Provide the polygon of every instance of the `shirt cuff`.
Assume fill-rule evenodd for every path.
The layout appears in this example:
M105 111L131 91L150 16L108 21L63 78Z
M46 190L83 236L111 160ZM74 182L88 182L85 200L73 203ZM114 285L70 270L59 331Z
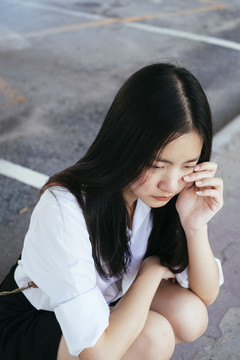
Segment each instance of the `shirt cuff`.
M96 287L86 293L82 294L75 298L62 304L55 308L54 312L62 330L62 332L67 344L70 355L78 356L83 349L94 346L97 341L108 326L109 322L109 308L100 290Z
M185 288L189 288L188 268L188 267L182 272L177 274L176 277L177 280L180 285ZM219 272L219 286L221 286L224 282L223 272L222 270L221 261L219 259L215 258L215 260L218 266Z

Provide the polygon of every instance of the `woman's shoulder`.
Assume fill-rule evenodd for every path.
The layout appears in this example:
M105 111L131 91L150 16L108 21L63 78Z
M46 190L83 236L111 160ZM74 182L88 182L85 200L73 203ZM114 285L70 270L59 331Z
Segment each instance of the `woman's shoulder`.
M50 208L53 209L57 209L70 213L74 215L75 214L79 216L81 214L82 216L82 210L79 204L75 195L71 193L68 189L60 186L51 186L46 189L41 196L37 205L35 209L41 211L44 209L44 211Z
M61 200L62 199L67 199L70 201L77 202L76 196L72 194L67 188L60 186L56 185L52 185L45 190L42 195L41 198L45 198L47 200L53 200L53 198Z
M46 189L41 196L40 199L41 202L51 202L56 203L54 202L65 203L69 203L67 202L78 204L78 202L76 196L70 192L67 188L61 186L57 186L53 185L55 186L51 186Z
M57 235L67 230L71 234L75 232L87 233L87 228L84 216L76 197L67 189L59 186L53 186L48 188L47 188L41 196L32 213L28 232L26 238L30 236L34 232L46 232ZM47 239L48 235L44 234Z

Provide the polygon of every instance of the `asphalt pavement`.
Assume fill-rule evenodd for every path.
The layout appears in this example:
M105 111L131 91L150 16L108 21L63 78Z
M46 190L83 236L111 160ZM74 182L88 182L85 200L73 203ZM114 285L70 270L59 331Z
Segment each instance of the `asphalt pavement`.
M20 253L32 210L38 198L39 189L26 183L28 175L15 179L10 174L15 172L14 164L22 165L25 170L34 170L39 173L50 175L72 164L82 156L94 138L117 90L128 76L142 66L159 61L177 62L189 68L200 81L206 91L213 113L214 137L213 158L218 164L218 175L223 178L225 186L224 194L225 202L223 209L210 223L210 240L216 257L222 260L225 282L215 303L209 307L209 325L205 334L197 341L191 344L177 345L172 360L240 360L240 315L239 254L240 215L239 192L240 114L239 62L240 4L238 0L191 0L185 1L165 0L117 0L94 1L58 0L2 0L0 6L0 247L0 282ZM1 175L1 159L9 161L9 174Z
M177 345L172 360L240 360L240 288L239 284L240 272L240 216L239 180L240 176L239 158L240 150L240 116L232 121L221 130L214 137L212 160L217 162L218 166L217 176L224 178L224 197L225 201L222 209L211 222L209 226L209 235L214 254L221 260L223 268L224 278L224 283L221 287L219 295L214 304L208 307L209 317L209 325L204 335L194 343ZM7 235L0 240L5 242L5 246L1 248L0 258L2 263L5 257L17 258L22 243L22 239L19 235L19 229L27 226L32 208L35 204L31 204L31 208L22 208L16 220L8 222L11 227L11 233L15 238L12 239L15 244L14 249L7 243ZM36 199L38 191L22 185L26 192ZM21 196L17 192L13 192L11 197ZM11 251L9 256L8 252L9 247Z

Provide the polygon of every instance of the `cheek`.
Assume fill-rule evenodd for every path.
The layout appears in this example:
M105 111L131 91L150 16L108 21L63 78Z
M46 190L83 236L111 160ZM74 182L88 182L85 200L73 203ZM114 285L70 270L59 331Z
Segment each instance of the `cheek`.
M183 190L188 188L192 186L192 185L184 183L185 184L181 184L179 193Z
M133 186L135 189L135 191L144 191L150 188L151 188L153 181L153 175L148 172L147 172L141 176L134 184Z
M185 182L187 181L184 181L183 177L182 177L179 182L179 194L182 190L192 187L193 183L194 182L188 183ZM182 176L189 175L193 172L187 172Z
M136 189L136 194L142 195L146 194L149 190L150 187L149 186L147 183L146 183L139 185Z
M139 182L135 183L135 194L138 196L143 196L148 194L151 190L153 186L149 178L143 182L141 181L137 181Z

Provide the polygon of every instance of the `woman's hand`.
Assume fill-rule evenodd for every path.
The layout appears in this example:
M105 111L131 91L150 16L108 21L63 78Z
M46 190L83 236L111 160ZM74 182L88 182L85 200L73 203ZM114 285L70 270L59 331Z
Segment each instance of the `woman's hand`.
M193 173L188 175L183 178L187 185L178 196L176 207L179 214L182 225L185 231L190 230L199 230L205 227L210 220L223 206L223 183L222 179L214 177L217 169L217 164L213 162L206 162L196 165Z
M162 279L167 279L165 280L171 279L175 279L176 275L171 272L167 267L161 265L160 262L159 257L157 256L150 256L143 260L143 261L140 267L138 275L139 274L140 275L143 273L149 273L149 275L150 277L157 273L158 275L159 273L159 281Z

